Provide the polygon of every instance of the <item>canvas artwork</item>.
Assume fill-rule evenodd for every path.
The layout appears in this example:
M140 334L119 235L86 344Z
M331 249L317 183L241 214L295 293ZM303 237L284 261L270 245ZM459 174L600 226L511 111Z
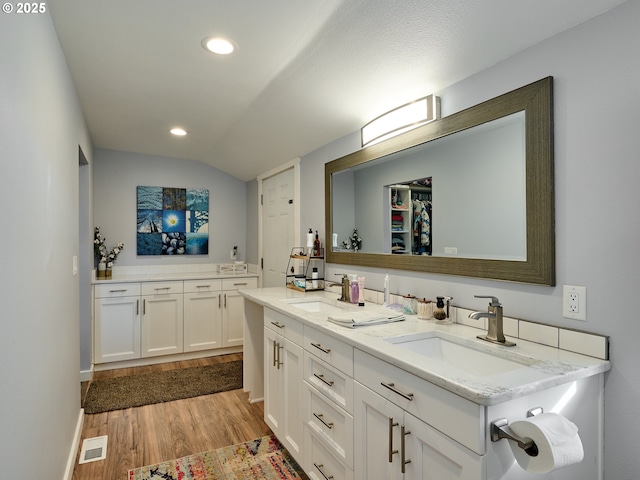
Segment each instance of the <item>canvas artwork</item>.
M208 255L209 195L208 189L193 189L147 186L137 186L137 255Z

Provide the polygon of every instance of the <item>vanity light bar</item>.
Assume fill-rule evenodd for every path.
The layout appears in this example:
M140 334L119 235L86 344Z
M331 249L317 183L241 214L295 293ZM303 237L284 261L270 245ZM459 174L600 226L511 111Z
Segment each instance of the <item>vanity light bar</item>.
M420 99L407 103L381 115L365 125L361 129L361 143L363 147L377 143L423 125L429 122L440 118L440 98L434 95L430 95Z

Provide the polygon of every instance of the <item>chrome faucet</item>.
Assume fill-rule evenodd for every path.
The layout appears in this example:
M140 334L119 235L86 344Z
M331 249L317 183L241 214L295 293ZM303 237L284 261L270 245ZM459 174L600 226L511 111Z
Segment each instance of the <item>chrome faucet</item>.
M347 274L334 274L339 276L342 275L342 279L341 283L332 283L327 286L341 286L341 296L338 300L343 302L350 303L350 284L349 279Z
M488 330L486 335L479 335L477 338L494 343L506 346L513 346L517 345L513 342L506 340L503 331L503 310L502 306L497 298L492 296L483 296L475 295L474 298L490 298L491 300L488 307L488 312L475 312L470 314L469 317L475 319L484 318L488 318Z

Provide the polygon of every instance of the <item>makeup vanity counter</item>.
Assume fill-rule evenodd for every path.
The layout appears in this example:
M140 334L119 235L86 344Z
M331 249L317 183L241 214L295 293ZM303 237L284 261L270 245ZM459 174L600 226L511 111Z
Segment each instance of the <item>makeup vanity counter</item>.
M255 288L257 284L257 273L226 275L211 271L185 271L171 270L151 272L135 271L131 266L121 274L116 274L109 280L93 279L93 351L94 369L99 370L195 358L242 351L243 335L244 300L238 293L239 288Z
M515 348L494 345L475 338L485 331L459 324L441 325L409 315L401 322L349 328L326 321L330 313L349 311L389 312L380 305L354 306L337 301L337 294L328 292L301 293L282 288L240 289L245 298L244 383L252 401L265 400L265 420L312 478L390 478L398 468L408 478L426 478L425 469L439 472L434 478L493 479L501 478L518 479L530 476L515 463L509 440L490 441L490 422L503 417L512 421L524 419L528 410L538 407L564 415L579 427L586 457L581 463L563 468L563 478L596 479L602 470L602 410L604 373L610 369L609 361L518 339ZM394 445L386 459L387 440L382 437L380 446L370 445L373 430L386 437L388 428L388 445ZM409 445L401 448L400 455L392 454L410 430ZM311 301L320 311L303 310ZM538 478L558 478L553 473ZM441 462L431 457L436 450Z

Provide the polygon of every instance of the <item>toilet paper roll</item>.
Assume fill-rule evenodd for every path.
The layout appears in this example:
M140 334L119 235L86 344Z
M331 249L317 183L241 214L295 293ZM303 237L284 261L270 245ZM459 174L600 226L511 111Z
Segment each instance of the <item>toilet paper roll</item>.
M509 425L512 432L520 437L528 437L536 443L538 450L538 456L530 456L513 441L509 441L513 453L519 465L527 472L542 474L569 465L581 462L584 456L582 443L578 434L578 427L566 418L556 413L545 413L520 421L516 421Z

